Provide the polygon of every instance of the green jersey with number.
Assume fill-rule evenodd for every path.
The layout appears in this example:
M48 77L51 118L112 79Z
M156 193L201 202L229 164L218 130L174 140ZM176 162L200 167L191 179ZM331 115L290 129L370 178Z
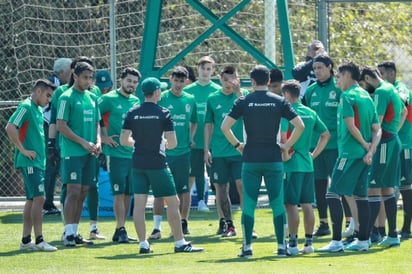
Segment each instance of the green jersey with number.
M108 145L103 145L103 153L106 155L121 158L126 158L131 159L133 152L133 148L122 146L119 138L123 124L124 119L128 111L134 106L140 103L139 98L132 94L127 97L123 95L117 90L113 90L101 96L98 100L99 109L104 122L105 127L107 131L108 136L116 136L112 138L120 145L115 147L112 147Z
M198 125L196 133L194 139L195 145L194 149L204 149L204 122L206 111L206 102L209 95L218 90L222 88L219 85L211 81L206 86L202 86L197 81L185 87L183 90L194 96L196 102L197 110Z
M66 121L69 128L77 135L89 142L96 143L97 132L96 131L100 118L100 113L97 104L97 97L89 91L80 92L72 87L61 95L58 101L58 105L57 120L62 120ZM90 153L81 146L81 145L73 141L62 135L61 136L61 157L78 156L84 156Z
M330 141L328 143L325 149L337 149L337 109L339 104L341 93L342 93L340 89L336 87L336 80L333 76L330 80L323 83L316 82L309 86L305 94L305 99L306 105L312 109L316 112L327 127L331 135ZM312 140L311 148L316 147L318 138L319 137L318 133L314 133Z
M310 150L312 142L312 138L315 138L328 130L326 126L322 121L315 111L307 107L300 103L293 103L292 107L300 117L302 119L305 126L304 130L297 142L293 145L292 149L293 151L291 155L293 157L288 161L284 162L284 172L313 172L313 162L312 158L310 154ZM281 122L281 132L286 133L288 138L292 132L294 128L292 124L290 124L288 120L282 117ZM316 138L316 143L318 140Z
M220 128L223 121L232 108L235 101L238 97L235 92L229 95L224 94L221 89L211 94L207 100L206 109L205 123L209 123L213 124L213 130L210 142L210 149L213 157L227 157L240 155L236 148L233 147L228 141L222 132ZM243 142L243 119L238 119L235 123L231 129L236 137L240 142ZM248 95L248 91L242 89L241 92L242 96Z
M157 104L166 108L170 111L172 117L175 133L176 131L177 145L175 149L165 151L168 156L177 156L185 154L190 152L190 146L192 141L190 134L190 127L192 123L195 124L198 122L197 115L197 111L196 102L194 96L186 92L182 92L180 96L173 94L171 90L167 90L162 93L161 99Z
M8 123L15 125L18 130L18 137L24 148L36 152L36 159L31 160L25 156L17 149L15 149L15 154L14 165L16 168L25 167L36 167L44 170L46 165L45 144L45 138L43 124L42 108L34 103L31 98L27 98L19 104L16 110L9 119Z
M379 122L375 106L368 92L355 84L341 94L341 101L338 108L338 144L339 158L358 159L362 158L367 153L361 145L352 135L349 131L345 122L345 118L353 118L355 126L357 127L365 141L370 143L372 140L372 129L371 125Z

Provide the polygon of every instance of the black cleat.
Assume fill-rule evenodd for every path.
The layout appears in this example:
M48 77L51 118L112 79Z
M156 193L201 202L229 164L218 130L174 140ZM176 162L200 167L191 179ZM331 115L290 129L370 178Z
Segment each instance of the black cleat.
M153 251L150 246L147 248L140 247L139 252L139 254L146 254L153 253Z
M119 230L118 243L129 243L129 239L125 228L123 227L122 226Z
M321 222L319 226L315 232L314 231L313 236L317 237L326 236L331 234L331 232L327 223Z
M93 241L87 240L83 238L80 234L76 234L74 238L76 245L82 245L80 244L87 245L93 245Z

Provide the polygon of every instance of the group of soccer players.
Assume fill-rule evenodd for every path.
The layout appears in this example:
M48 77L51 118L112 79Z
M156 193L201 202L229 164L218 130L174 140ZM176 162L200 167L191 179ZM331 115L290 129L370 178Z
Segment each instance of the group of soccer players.
M296 80L284 81L280 70L257 66L251 71L252 88L250 92L241 88L236 67L226 66L218 73L221 86L211 81L215 68L214 60L208 56L202 57L197 64L199 80L189 83L190 68L178 66L173 69L170 78L170 89L162 92L159 80L154 78L142 79L139 71L130 67L123 70L119 78L120 88L102 94L94 84L94 63L87 57L76 58L70 65L70 81L58 88L48 80L37 80L31 97L22 102L7 124L6 131L16 147L16 167L22 171L26 192L23 233L20 249L54 251L58 249L43 240L41 222L45 191L43 182L46 163L46 147L37 145L48 135L48 161L61 161L62 195L64 230L62 239L66 247L93 243L79 235L78 228L84 200L89 192L97 191L98 157L103 152L112 187L116 225L112 241L126 244L135 239L128 236L125 227L131 196L135 195L134 220L141 253L153 252L146 238L144 211L149 184L155 196L154 229L148 239L154 240L162 238L160 224L164 201L168 206L168 218L175 240L174 252L198 252L204 249L192 246L184 237L189 231L190 190L195 181L200 193L199 210L209 210L202 196L205 177L205 167L216 192L216 205L219 218L217 234L226 237L237 236L229 193L229 184L234 181L241 200L243 238L241 257L252 257L251 239L257 237L254 228L255 180L264 180L270 192L274 223L280 257L314 252L313 237L330 235L327 213L328 206L332 223L332 241L318 252L367 251L374 241L381 246L400 246L400 238L411 238L412 182L410 151L412 147L412 126L411 94L407 86L396 80L396 65L392 62L382 62L376 68L359 66L351 62L340 65L335 73L332 58L317 48L307 62L294 69L295 73L304 66L312 71L316 81L305 87ZM404 223L399 235L396 229L397 189L403 195ZM305 237L303 248L298 248L299 205L303 209ZM44 132L41 108L51 103L50 132ZM91 238L101 239L97 226L97 211L91 225ZM314 202L319 210L320 227L314 232ZM343 208L343 199L349 227L342 233ZM273 155L265 155L272 150L261 146L266 142L273 143ZM140 81L143 96L139 98L134 94ZM283 231L287 220L289 229L288 243ZM378 222L386 217L389 229L386 235L385 222ZM31 239L32 227L35 232L35 243ZM272 128L268 132L256 123ZM342 235L349 238L342 243ZM158 114L159 109L164 109L164 114Z

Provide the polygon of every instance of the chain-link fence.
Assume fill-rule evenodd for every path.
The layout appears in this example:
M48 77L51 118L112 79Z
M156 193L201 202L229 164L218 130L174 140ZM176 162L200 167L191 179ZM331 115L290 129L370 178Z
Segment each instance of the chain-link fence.
M110 5L108 0L75 0L65 1L43 0L0 0L0 41L1 45L0 58L0 119L3 129L15 106L4 101L18 101L29 94L31 86L36 79L51 76L54 59L61 57L73 57L84 55L92 57L98 69L109 69L111 57L110 38ZM412 38L410 31L412 10L407 3L332 3L328 3L329 31L329 52L337 64L348 58L364 64L373 65L383 60L390 59L398 63L400 75L408 82L412 79L411 70L410 49L406 48ZM185 0L164 0L163 4L155 64L160 67L166 64L197 37L211 26L211 22L207 20L197 12ZM127 66L138 67L142 44L147 1L133 0L116 0L115 4L116 60L116 72ZM180 63L193 66L201 55L211 55L216 59L218 70L221 66L232 64L238 68L241 77L247 77L250 69L256 61L220 31L216 31L183 59ZM296 63L305 59L307 44L318 36L317 0L297 0L288 2L288 11ZM232 17L227 24L259 50L264 53L265 28L264 19L265 0L252 0L243 10ZM13 158L12 147L5 134L4 129L0 132L0 196L23 196L21 180L13 169ZM201 2L219 17L223 16L241 1L230 0L222 1L205 0ZM275 27L275 63L280 66L284 65L278 27Z

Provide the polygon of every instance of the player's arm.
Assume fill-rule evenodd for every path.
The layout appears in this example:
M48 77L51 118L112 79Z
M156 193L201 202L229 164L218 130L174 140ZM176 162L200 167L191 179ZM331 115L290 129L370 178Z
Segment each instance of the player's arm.
M364 140L364 139L361 133L357 127L355 126L354 117L345 117L344 120L347 128L350 133L357 142L367 151L369 150L370 144ZM384 116L379 116L380 122L381 124L381 117L383 117Z
M135 141L134 140L132 137L132 131L127 129L123 129L121 130L120 139L120 143L122 146L131 147L133 148L134 146Z
M364 162L369 165L372 163L372 159L373 155L376 151L378 145L381 139L382 132L381 127L379 123L374 123L371 125L372 133L372 138L371 143L367 152L363 159Z
M213 130L213 124L211 123L205 123L204 130L204 161L208 167L209 165L210 167L212 160L212 159L210 151L210 145L211 137Z
M11 141L16 147L23 155L31 160L34 160L36 157L36 153L35 151L27 150L25 149L18 136L18 131L17 126L11 123L7 123L5 129L8 136Z
M405 121L408 114L408 111L406 106L404 105L402 109L400 123L398 127L398 132L401 129Z
M229 142L232 145L239 151L242 153L244 148L244 144L239 141L236 137L231 129L235 123L236 121L235 119L228 115L224 118L224 119L221 126L221 129L226 138Z
M299 116L296 116L296 117L289 121L294 127L294 128L291 134L285 143L281 143L280 146L281 150L284 151L289 151L289 149L293 147L293 146L297 141L300 137L303 132L304 128L305 128L304 124L302 120Z
M175 131L165 131L164 134L164 138L166 139L165 148L170 150L175 148L177 145L177 140Z
M329 141L331 136L329 131L327 130L320 134L317 145L311 153L312 157L312 159L314 159L319 156L319 155L324 149Z

